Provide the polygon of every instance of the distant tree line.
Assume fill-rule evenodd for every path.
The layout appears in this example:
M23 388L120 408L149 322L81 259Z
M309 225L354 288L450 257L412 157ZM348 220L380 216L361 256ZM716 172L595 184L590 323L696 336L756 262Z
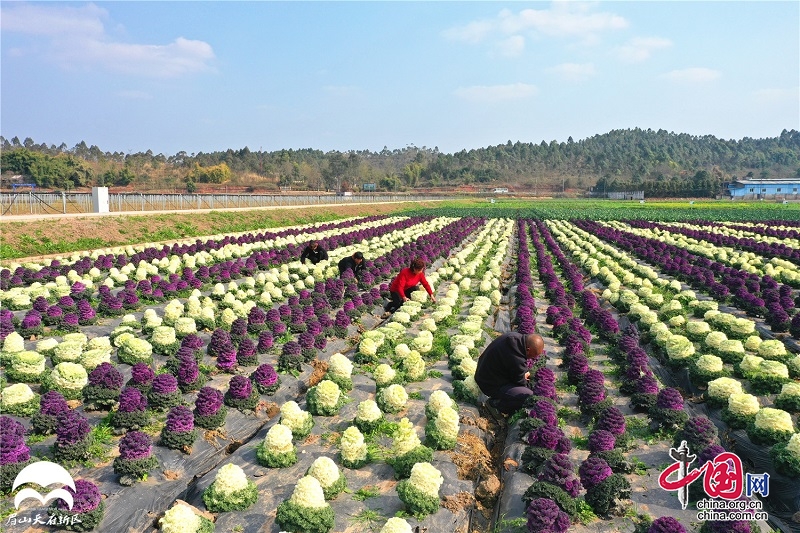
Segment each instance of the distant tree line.
M746 176L771 177L800 177L800 132L785 129L775 138L730 140L638 128L613 131L577 141L529 143L515 142L446 154L435 148L408 146L402 149L334 151L327 152L311 149L264 151L252 151L247 147L207 153L154 154L151 150L135 153L105 152L82 141L73 147L37 144L32 139L0 138L2 149L0 167L4 174L20 174L43 187L68 188L95 185L150 187L156 182L193 190L199 183L251 185L268 184L275 188L344 190L360 188L363 183L375 183L378 190L399 191L423 187L506 186L518 189L573 189L603 192L643 189L648 196L712 196L721 192L722 183Z

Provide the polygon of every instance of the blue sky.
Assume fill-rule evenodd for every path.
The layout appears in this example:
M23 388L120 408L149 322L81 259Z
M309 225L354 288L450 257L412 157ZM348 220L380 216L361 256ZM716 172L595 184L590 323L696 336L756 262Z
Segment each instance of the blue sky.
M775 137L784 129L800 129L800 2L647 2L115 2L0 2L0 131L4 136L72 146L82 140L108 151L201 152L232 148L350 150L435 146L445 153L503 143L577 140L621 128L650 128L730 139Z

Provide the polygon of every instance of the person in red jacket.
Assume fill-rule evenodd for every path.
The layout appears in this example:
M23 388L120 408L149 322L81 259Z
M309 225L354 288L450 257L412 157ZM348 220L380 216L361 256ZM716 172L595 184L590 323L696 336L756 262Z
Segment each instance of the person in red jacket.
M420 282L430 296L432 301L436 301L431 288L424 274L425 262L420 258L416 258L411 262L410 267L402 269L389 286L390 292L390 301L384 306L385 312L382 318L385 318L396 311L402 304L410 298L412 292L418 289Z

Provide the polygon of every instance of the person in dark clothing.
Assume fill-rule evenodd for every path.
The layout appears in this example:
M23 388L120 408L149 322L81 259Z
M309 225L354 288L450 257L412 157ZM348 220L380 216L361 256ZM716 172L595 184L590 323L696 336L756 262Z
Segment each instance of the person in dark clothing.
M389 286L390 294L390 299L384 307L385 312L382 318L386 318L400 308L402 304L411 297L411 293L417 290L420 282L428 293L432 301L436 301L435 296L424 274L425 262L420 258L416 258L411 262L410 267L402 269L394 279Z
M323 260L327 260L328 256L327 252L319 244L317 240L310 242L303 251L300 257L301 263L305 263L305 259L310 259L312 264L316 264Z
M538 358L544 351L544 342L541 336L536 334L523 334L516 332L508 332L493 340L486 348L478 359L475 380L481 391L489 397L489 406L505 414L510 414L521 408L527 398L534 393L527 385L530 374L528 369L529 361Z
M356 252L351 256L342 259L338 262L338 266L340 277L347 270L351 270L356 278L358 279L365 266L362 252Z

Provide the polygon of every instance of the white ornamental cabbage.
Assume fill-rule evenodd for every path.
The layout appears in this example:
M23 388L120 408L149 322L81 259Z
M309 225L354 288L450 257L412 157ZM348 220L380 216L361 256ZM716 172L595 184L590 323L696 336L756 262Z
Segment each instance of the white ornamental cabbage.
M373 422L379 419L384 415L374 400L369 399L358 403L356 418L366 422Z
M316 400L321 406L329 408L334 408L338 403L341 396L341 391L338 385L334 382L326 379L319 382L316 386Z
M408 399L408 395L403 386L396 384L392 384L380 391L381 396L383 401L391 412L398 412L404 408Z
M60 361L64 361L75 362L79 360L83 349L83 344L79 341L64 341L55 347L54 352L54 356Z
M46 364L44 355L41 354L35 351L23 351L21 352L17 352L13 355L11 363L15 372L29 376L36 375L40 375L45 372Z
M708 383L707 394L712 398L722 400L736 394L740 394L743 392L742 383L735 379L727 377L722 377L711 381Z
M248 486L248 480L246 475L242 468L235 464L229 463L219 469L215 477L214 486L216 491L226 495L230 495L238 491L245 490Z
M718 373L723 370L723 362L720 357L708 354L704 354L699 357L696 362L697 369L709 374Z
M88 338L86 334L79 332L74 332L72 333L68 333L63 336L62 339L63 342L76 342L80 344L83 349L88 343Z
M314 460L314 461L309 468L307 475L311 476L317 479L323 488L328 488L338 481L341 476L339 469L335 462L328 457L321 456Z
M375 369L373 373L373 377L378 387L386 386L392 383L396 378L396 371L392 367L385 363L380 363Z
M745 340L744 344L744 348L749 351L757 352L763 340L757 335L752 335Z
M425 378L427 371L425 362L421 355L418 351L412 350L408 356L402 360L402 366L408 378L413 381L419 381Z
M379 533L413 533L412 527L408 523L405 519L397 517L392 517L386 522L382 528Z
M436 331L437 328L435 319L430 318L428 318L423 320L421 326L424 330L432 332Z
M196 324L194 318L188 317L179 317L175 322L174 326L176 334L182 337L192 334L197 333L197 329Z
M794 433L794 427L791 416L788 412L778 409L764 407L755 416L755 427L762 430L768 430L778 432L790 432Z
M169 326L158 326L153 331L151 339L151 344L158 346L169 346L173 344L177 341L175 330Z
M407 344L402 343L395 346L395 356L399 358L406 358L410 354L411 350Z
M406 312L398 310L393 314L392 319L394 321L403 324L408 324L411 318L410 314Z
M152 345L146 340L131 336L121 347L130 358L139 361L148 361L152 355L153 351Z
M465 375L469 376L470 375L474 375L477 369L477 361L470 358L463 358L458 365L459 370Z
M735 393L730 396L728 400L728 410L733 414L741 416L751 416L756 414L761 408L757 397L746 393Z
M274 454L289 454L293 449L292 437L293 438L291 427L283 424L283 419L280 424L273 425L267 433L264 443L265 449Z
M786 446L786 450L792 454L796 459L800 460L800 433L795 433L790 439Z
M111 352L112 348L111 342L109 337L105 336L96 337L89 340L86 346L86 350L99 349L105 349Z
M420 463L416 463L412 468L409 480L409 484L424 494L434 498L439 498L439 490L444 480L439 470L438 470L429 463L424 462Z
M459 431L459 417L457 412L450 406L447 406L440 409L434 422L436 427L439 432L445 439L454 441L457 439Z
M800 398L800 383L793 382L783 384L781 391L777 397L784 399L795 398Z
M785 346L780 340L774 339L765 340L758 346L758 355L766 359L779 359L784 357L787 353Z
M718 349L723 341L728 340L727 336L723 332L719 331L713 331L706 335L704 340L704 344L708 347L714 350Z
M473 397L478 398L482 392L479 387L475 380L474 375L470 375L462 382L467 389L472 395Z
M191 508L182 503L175 503L164 515L159 521L160 530L164 533L196 533L200 530L202 523L200 517L193 512Z
M786 365L778 361L768 360L764 360L759 365L757 373L758 376L779 378L789 380L789 372Z
M32 400L37 396L28 385L23 383L19 383L8 386L2 389L1 397L3 406L11 406L23 404Z
M111 351L101 348L87 350L81 354L80 364L88 370L93 370L101 364L104 363L111 363Z
M310 475L306 475L298 481L290 498L292 503L300 507L314 509L324 508L328 505L324 498L324 491L319 481L314 477Z
M764 360L762 357L746 354L743 358L740 364L740 370L745 376L754 374L758 371L761 364Z
M353 368L353 364L347 357L340 353L335 353L330 357L329 362L328 371L333 375L346 379L351 378Z
M411 296L411 300L415 302L423 303L428 300L428 295L426 291L422 290L417 290L412 292Z
M55 386L61 389L73 391L79 390L88 384L88 375L86 369L79 364L68 362L60 362L53 370L50 375L50 379Z
M298 430L304 427L311 416L310 413L300 408L298 404L294 401L287 401L281 406L280 410L281 420L280 424L288 427L293 430Z
M432 413L438 413L444 407L453 407L453 399L443 390L439 389L432 392L429 398L427 405Z
M455 362L459 362L465 358L471 357L470 355L469 348L465 345L457 345L453 347L449 359Z
M412 347L416 350L421 353L426 353L432 350L433 337L431 332L423 330L412 340Z
M51 355L54 351L55 347L59 344L57 340L53 338L46 338L41 340L36 343L36 351L45 355Z
M666 348L667 354L670 360L675 361L685 360L694 355L695 351L694 346L689 339L681 335L674 335L667 341Z
M410 422L408 418L402 418L398 424L398 428L394 436L392 447L392 452L395 457L399 457L404 455L421 445L421 442L416 432L414 425Z
M350 464L357 463L364 460L367 456L367 447L363 435L358 428L354 426L350 426L344 431L340 440L340 449L343 460Z

